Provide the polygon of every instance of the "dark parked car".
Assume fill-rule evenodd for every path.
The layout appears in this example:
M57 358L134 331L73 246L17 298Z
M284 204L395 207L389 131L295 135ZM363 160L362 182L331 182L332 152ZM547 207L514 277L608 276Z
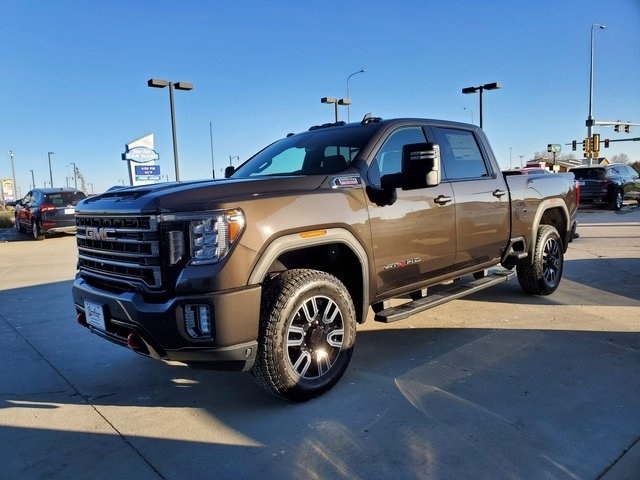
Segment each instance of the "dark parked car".
M87 196L81 191L71 188L37 188L28 192L22 200L16 205L15 216L15 228L20 232L31 231L35 240L43 240L46 234L61 233L76 233L75 214L75 206Z
M580 166L571 169L580 185L580 202L609 206L612 210L619 210L622 206L624 200L631 199L640 203L640 176L631 166L624 164L610 164L608 165Z

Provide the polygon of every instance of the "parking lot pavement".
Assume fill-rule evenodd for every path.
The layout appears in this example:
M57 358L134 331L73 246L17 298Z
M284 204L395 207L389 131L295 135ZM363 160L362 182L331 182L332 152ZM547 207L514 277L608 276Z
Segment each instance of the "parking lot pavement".
M122 478L195 479L203 478L354 479L590 479L623 480L640 478L640 291L640 209L629 205L621 211L580 210L580 237L569 246L561 288L551 297L531 297L521 294L516 280L387 326L369 321L360 328L353 360L342 381L328 394L304 404L288 404L261 391L246 374L199 371L146 359L99 339L76 324L70 292L76 257L73 237L54 237L38 243L26 237L0 243L0 347L3 353L0 374L0 460L4 479Z

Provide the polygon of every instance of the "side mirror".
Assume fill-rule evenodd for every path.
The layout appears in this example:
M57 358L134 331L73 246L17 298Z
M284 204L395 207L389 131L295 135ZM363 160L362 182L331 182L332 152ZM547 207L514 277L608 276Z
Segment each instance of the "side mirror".
M224 174L225 178L229 178L235 172L235 168L232 166L227 166L225 169Z
M381 179L381 185L384 190L399 188L403 190L409 190L430 187L438 185L441 181L441 162L439 145L431 143L421 143L417 144L410 144L403 146L402 153L402 173L385 175Z
M412 144L403 146L402 159L402 168L403 184L402 189L406 190L429 187L438 185L441 180L441 172L440 149L439 145L431 143L422 143L420 144Z

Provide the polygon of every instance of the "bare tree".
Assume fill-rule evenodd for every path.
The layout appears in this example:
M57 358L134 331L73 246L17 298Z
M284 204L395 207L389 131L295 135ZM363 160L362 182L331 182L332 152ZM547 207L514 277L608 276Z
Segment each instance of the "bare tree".
M614 155L608 160L612 163L621 163L625 164L629 162L629 158L627 154L623 153L618 154Z

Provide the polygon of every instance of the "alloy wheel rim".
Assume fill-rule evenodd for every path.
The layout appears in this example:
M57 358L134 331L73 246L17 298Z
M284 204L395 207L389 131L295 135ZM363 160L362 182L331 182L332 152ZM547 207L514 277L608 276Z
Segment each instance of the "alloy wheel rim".
M543 277L546 284L551 286L555 285L558 281L561 265L561 255L559 242L555 239L548 239L545 243L543 251Z
M337 360L343 347L344 337L344 319L339 307L334 301L325 296L314 296L305 300L291 318L287 330L287 354L290 367L298 377L305 379L316 379L329 372Z

